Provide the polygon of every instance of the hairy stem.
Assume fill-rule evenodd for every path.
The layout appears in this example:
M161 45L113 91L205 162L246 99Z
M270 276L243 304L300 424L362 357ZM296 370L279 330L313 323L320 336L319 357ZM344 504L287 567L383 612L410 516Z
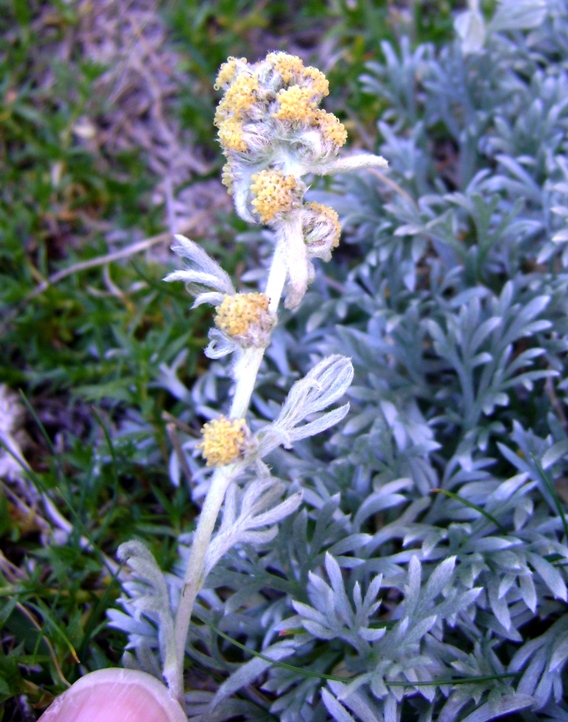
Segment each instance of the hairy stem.
M251 348L244 349L242 356L235 366L234 373L236 384L229 418L240 418L244 417L249 407L259 369L264 356L265 348ZM279 232L266 286L265 294L269 299L269 311L276 316L287 273L286 254L286 236L284 232Z
M186 640L193 608L197 595L204 581L202 577L207 550L227 488L240 469L234 463L219 468L214 472L209 490L202 508L195 533L193 537L187 567L175 620L176 660L175 669L163 671L172 695L185 707L184 694L183 672Z
M207 552L219 513L228 487L242 469L242 464L231 463L216 469L211 479L211 484L201 511L193 538L175 621L175 633L176 647L175 664L164 670L164 675L171 693L184 707L184 690L183 673L186 641L194 603L204 581L203 574ZM230 413L231 418L243 418L247 412L265 349L249 348L244 350L234 371L236 382L234 395ZM269 310L276 315L287 275L286 246L287 235L282 227L277 234L277 242L271 265L265 292L269 299Z

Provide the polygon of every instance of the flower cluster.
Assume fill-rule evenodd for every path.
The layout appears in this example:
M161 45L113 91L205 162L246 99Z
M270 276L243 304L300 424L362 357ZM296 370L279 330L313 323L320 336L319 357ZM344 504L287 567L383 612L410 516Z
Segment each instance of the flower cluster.
M346 131L336 117L317 107L329 91L327 78L318 69L304 66L301 59L283 52L273 52L260 62L250 65L246 59L230 58L221 68L214 88L226 91L216 111L215 123L219 130L219 139L228 161L225 171L225 182L231 187L243 163L258 165L259 169L270 165L278 154L278 145L295 149L289 162L303 169L308 164L325 161L334 157L347 138Z
M305 67L301 59L283 52L273 52L260 62L250 65L246 59L231 58L221 66L215 87L224 90L224 96L218 106L215 119L222 148L227 158L223 173L223 182L235 196L237 210L247 220L268 223L273 219L273 209L263 210L265 200L275 185L282 191L291 207L302 197L306 189L298 186L298 178L308 172L318 172L317 168L334 159L347 138L346 130L335 116L319 108L319 103L328 93L328 82L323 73L312 67Z
M325 74L313 67L306 67L300 58L283 52L268 53L264 60L251 64L244 58L230 58L220 69L214 88L225 92L218 106L215 118L220 143L227 160L223 170L223 181L234 198L236 210L245 221L268 224L276 231L283 268L281 275L287 284L286 305L290 308L297 307L315 273L310 260L315 257L330 261L332 249L337 246L341 229L336 213L329 207L316 203L303 203L308 187L301 177L307 174L321 175L386 164L384 159L368 155L339 160L338 153L347 140L346 130L337 118L318 106L330 90Z

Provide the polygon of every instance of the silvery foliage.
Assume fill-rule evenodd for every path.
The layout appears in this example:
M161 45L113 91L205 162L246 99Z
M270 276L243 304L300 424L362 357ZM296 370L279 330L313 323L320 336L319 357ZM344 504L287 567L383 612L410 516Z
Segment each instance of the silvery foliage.
M513 4L505 0L498 0L498 7L490 22L486 24L479 6L479 0L468 0L468 9L456 17L454 25L457 34L460 39L462 51L465 55L482 50L487 35L494 32L516 30L524 30L537 27L545 20L547 13L547 0L519 0Z
M123 581L122 585L125 595L121 601L125 612L113 609L108 612L110 625L126 631L129 637L128 649L135 649L138 663L129 652L125 656L125 665L136 668L140 666L159 678L169 652L175 648L174 627L174 620L171 608L169 589L164 575L158 566L151 552L139 541L131 541L121 545L118 553L119 561L128 564L133 573L131 578ZM157 645L159 655L154 653Z
M362 80L365 91L389 103L378 123L382 154L389 160L388 186L374 176L338 178L330 189L312 195L333 205L340 214L351 251L324 270L334 277L326 284L320 274L289 325L283 317L252 405L259 416L277 421L285 389L321 355L340 353L352 358L356 376L349 393L351 408L340 431L327 438L299 439L292 452L280 447L265 458L273 474L303 496L303 504L281 521L275 537L263 547L244 541L228 550L211 571L197 611L205 623L192 626L189 655L225 680L219 686L188 693L189 708L197 719L301 720L482 722L502 717L529 722L567 719L568 616L567 609L568 522L566 518L568 347L568 2L547 0L545 17L538 24L491 29L478 51L466 53L459 38L442 48L383 45L383 62L371 62ZM210 408L215 391L224 391L215 363L192 392L194 408ZM499 12L522 5L528 13L529 3L500 3ZM266 243L262 234L248 234L244 242ZM218 632L240 641L251 653L236 647ZM131 621L133 647L142 632Z

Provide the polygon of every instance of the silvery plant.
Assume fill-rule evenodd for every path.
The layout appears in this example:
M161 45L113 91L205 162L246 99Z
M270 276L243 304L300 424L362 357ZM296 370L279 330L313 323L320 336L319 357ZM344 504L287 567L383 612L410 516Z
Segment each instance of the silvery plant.
M167 275L166 282L183 281L196 306L210 303L216 311L206 355L213 360L231 355L232 397L227 414L219 413L203 425L202 440L193 448L203 456L204 466L195 476L207 490L194 534L184 541L181 578L165 577L147 548L135 541L121 545L118 554L134 573L125 586L127 596L123 600L127 615L113 612L113 624L128 630L142 666L163 676L172 696L185 706L184 674L190 624L198 594L210 602L207 583L217 563L236 547L266 548L278 535L278 523L296 511L302 502L302 489L287 492L291 485L274 474L264 458L280 446L290 449L298 442L330 428L346 417L349 403L328 410L345 395L354 375L350 359L342 354L327 355L292 386L277 413L265 423L248 424L247 415L260 367L278 320L282 295L287 309L297 309L315 275L313 259L331 260L332 250L338 245L341 228L336 211L327 205L304 200L308 187L304 178L388 165L383 158L369 154L338 157L348 135L338 119L318 106L329 91L326 76L314 67L306 67L301 59L283 52L274 52L253 65L245 59L230 58L220 69L215 88L224 92L216 114L219 140L227 160L222 179L233 197L238 214L245 220L270 227L274 245L263 291L237 292L227 272L197 244L178 234L173 250L184 260L185 268ZM286 644L279 642L263 652L267 661L281 658Z
M524 0L518 3L499 2L493 18L484 17L475 1L456 20L456 38L443 46L382 43L382 61L370 61L360 81L370 100L381 98L377 148L390 167L370 155L338 156L345 131L316 104L327 88L320 74L279 53L253 66L233 59L221 69L217 85L226 92L216 119L227 160L224 177L242 217L267 226L240 236L263 269L247 269L246 279L267 284L245 300L214 262L187 240L177 240L189 269L172 274L217 311L208 352L213 362L191 391L182 386L174 366L163 368L158 382L188 406L188 412L209 418L202 440L181 439L184 462L172 455L171 478L178 483L184 464L194 476L193 498L205 498L196 531L180 540L178 566L164 577L149 554L135 542L121 549L133 572L112 623L129 634L130 663L176 681L185 654L186 708L190 720L257 720L361 722L567 721L568 643L568 372L568 3L564 0ZM315 275L311 259L327 259L337 239L341 219L343 245ZM223 356L232 352L233 389L228 389ZM240 378L253 367L257 381L242 392ZM191 613L188 638L175 627ZM324 187L314 176L337 173ZM285 308L275 300L285 289ZM201 470L198 453L211 465Z

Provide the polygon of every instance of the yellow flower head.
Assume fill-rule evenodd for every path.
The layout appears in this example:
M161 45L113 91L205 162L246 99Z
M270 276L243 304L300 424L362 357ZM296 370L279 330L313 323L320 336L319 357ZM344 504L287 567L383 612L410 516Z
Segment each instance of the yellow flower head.
M242 73L236 77L230 83L223 98L217 108L214 121L219 130L219 139L222 146L225 151L245 152L249 149L243 134L243 123L247 118L247 113L257 101L258 85L258 78L255 74ZM224 77L228 77L230 68L220 73Z
M242 122L236 117L229 117L219 124L219 133L218 133L221 144L225 149L229 149L241 152L246 152L247 146L243 134Z
M320 96L320 99L328 95L329 93L329 83L325 75L316 68L310 66L305 68L302 75L303 82L302 84L311 88L313 95Z
M223 301L217 308L215 323L218 328L231 336L244 336L253 325L259 329L268 322L271 327L273 323L268 315L269 298L263 293L239 293L233 296L227 294Z
M244 419L231 419L221 416L203 425L202 432L203 440L198 446L208 466L222 466L232 462L243 452L247 431Z
M235 78L238 71L239 65L246 65L248 61L244 58L238 59L234 57L229 57L226 63L223 63L220 68L214 87L217 91L229 85Z
M233 116L242 119L256 101L259 88L259 80L257 75L241 74L230 84L217 108L215 119L215 123L218 127L225 118Z
M342 147L347 140L347 132L342 124L334 114L318 109L316 112L316 120L315 124L323 134L325 140L338 148Z
M288 212L300 203L302 193L299 187L297 179L292 175L284 175L281 171L269 170L264 170L252 176L251 190L253 195L252 205L255 211L259 216L262 223L270 223L276 215Z
M312 100L313 94L309 88L302 88L296 85L289 88L280 90L276 97L279 104L278 110L271 117L281 120L293 122L296 121L306 123L311 122L315 117L316 103Z
M288 54L284 52L273 52L266 55L266 61L281 75L283 82L287 85L296 81L297 77L301 75L304 70L304 66L303 62L299 57Z

